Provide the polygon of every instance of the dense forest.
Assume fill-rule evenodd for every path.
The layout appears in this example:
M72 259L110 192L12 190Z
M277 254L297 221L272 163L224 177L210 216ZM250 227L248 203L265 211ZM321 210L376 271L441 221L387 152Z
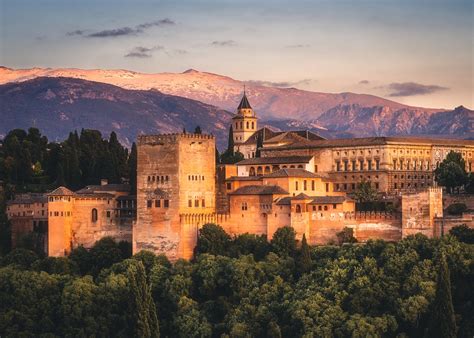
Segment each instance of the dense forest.
M472 230L462 227L441 239L429 239L421 235L411 236L397 243L370 241L366 244L345 244L341 246L308 246L305 239L298 243L293 229L288 227L279 229L270 243L263 237L247 234L232 238L216 225L208 224L201 229L194 259L190 261L181 260L171 263L163 256L144 251L130 257L130 246L125 243L116 243L110 238L101 239L90 251L80 247L64 258L43 258L25 249L17 249L4 256L0 262L0 336L7 336L208 337L454 337L472 337L474 333L474 250Z

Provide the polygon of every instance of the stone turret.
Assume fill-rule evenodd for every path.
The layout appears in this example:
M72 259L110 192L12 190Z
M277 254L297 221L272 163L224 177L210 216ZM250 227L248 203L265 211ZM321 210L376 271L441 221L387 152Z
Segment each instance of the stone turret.
M246 142L257 130L257 118L255 113L251 106L244 90L243 96L239 105L237 109L237 112L232 121L233 125L234 151L240 151L240 146Z

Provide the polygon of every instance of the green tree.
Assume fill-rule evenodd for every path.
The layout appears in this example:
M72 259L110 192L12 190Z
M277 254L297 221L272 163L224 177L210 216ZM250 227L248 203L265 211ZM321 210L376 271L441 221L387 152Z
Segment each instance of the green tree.
M461 242L467 243L470 244L474 244L474 229L470 228L465 224L461 224L463 225L456 226L452 228L449 232L449 234L455 237Z
M271 241L272 251L280 255L286 255L294 257L296 250L296 233L293 227L285 226L278 229L275 232Z
M307 272L311 271L312 265L312 260L309 246L307 242L305 234L303 234L302 241L297 263L298 271L301 274L307 273Z
M452 301L451 288L450 273L444 252L442 253L438 263L438 273L436 293L432 306L431 320L428 332L428 337L444 337L442 338L456 337L456 326L455 315Z
M378 200L378 195L377 190L372 187L370 183L370 182L363 181L358 184L357 187L356 191L354 192L354 196L357 202L365 204L369 204L374 202Z
M338 240L339 245L341 245L345 243L356 243L357 241L353 234L353 228L345 227L345 228L336 234L336 236Z
M231 238L223 229L221 226L211 223L209 223L204 225L199 231L196 248L195 249L196 254L209 253L215 255L225 255L228 251L229 246Z
M439 165L435 170L435 178L439 185L446 187L449 193L453 193L456 188L458 189L467 183L467 173L465 169L465 162L463 158L461 153L450 151L445 158Z
M145 270L140 260L135 264L131 264L127 271L127 275L130 285L130 310L133 319L134 335L136 337L158 337L160 336L155 304L151 296L151 292L146 280Z

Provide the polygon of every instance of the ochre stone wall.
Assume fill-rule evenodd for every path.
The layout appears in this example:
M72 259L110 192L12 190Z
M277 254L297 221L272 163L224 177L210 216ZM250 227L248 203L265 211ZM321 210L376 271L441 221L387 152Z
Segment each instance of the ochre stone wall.
M172 261L181 258L191 258L197 239L196 224L182 224L180 220L180 214L215 214L216 193L215 180L215 141L213 136L192 134L172 134L170 135L140 136L138 140L137 193L137 221L133 228L133 252L148 250L158 253L165 253Z

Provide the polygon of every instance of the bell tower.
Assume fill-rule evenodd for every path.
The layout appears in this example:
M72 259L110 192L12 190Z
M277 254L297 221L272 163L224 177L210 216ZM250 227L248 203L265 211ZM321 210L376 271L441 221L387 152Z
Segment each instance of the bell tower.
M237 113L233 118L233 131L234 151L240 151L240 146L244 144L257 130L257 118L254 111L251 106L246 95L245 86L243 96L239 105L237 109Z

